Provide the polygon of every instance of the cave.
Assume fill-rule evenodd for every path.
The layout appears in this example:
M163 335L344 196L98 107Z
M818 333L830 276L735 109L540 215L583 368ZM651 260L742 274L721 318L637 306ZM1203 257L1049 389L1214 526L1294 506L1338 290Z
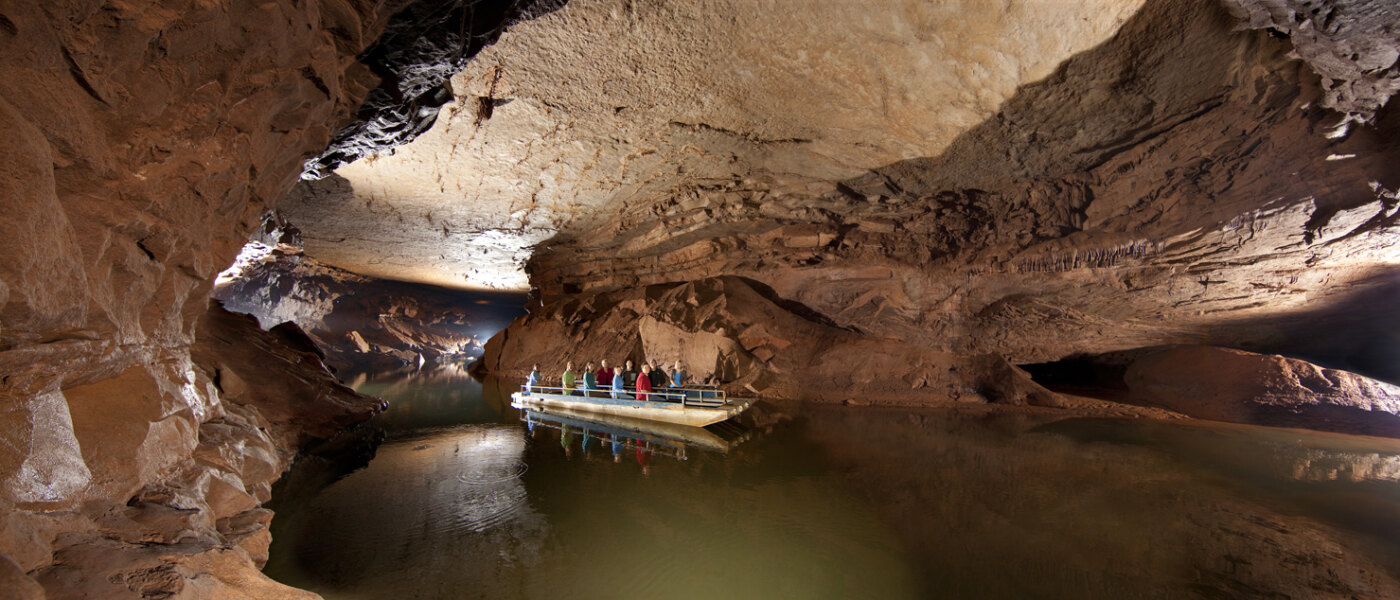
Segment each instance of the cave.
M0 6L0 162L7 216L0 227L0 595L17 598L447 596L467 585L488 597L583 595L761 597L1400 597L1400 573L1400 170L1400 5L1380 0L1095 0L1084 2L662 2L631 0L276 0L258 4L67 0ZM689 379L755 402L746 414L677 445L518 411L508 399L538 364L548 376L601 359L683 365ZM709 548L727 577L665 563L567 562L549 552L593 539L616 555L660 560L665 542ZM453 572L416 554L395 580L368 578L376 547L448 547L468 566ZM603 530L579 506L632 519ZM385 499L394 515L355 513L369 498ZM413 518L449 506L458 511L431 523Z

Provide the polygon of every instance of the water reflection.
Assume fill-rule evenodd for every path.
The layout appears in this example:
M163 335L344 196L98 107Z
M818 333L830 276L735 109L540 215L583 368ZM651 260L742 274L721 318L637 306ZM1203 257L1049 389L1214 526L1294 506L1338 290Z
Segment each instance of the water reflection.
M335 598L546 598L1067 598L1400 597L1400 442L1254 427L1057 417L1030 413L908 411L825 407L750 410L766 424L737 441L704 429L722 440L715 448L690 438L563 414L522 413L501 402L500 388L440 376L412 383L367 378L365 384L395 395L382 423L387 438L369 465L306 495L275 493L274 543L268 574ZM288 481L308 467L299 462Z
M655 454L682 461L687 460L690 448L713 452L727 452L755 435L755 430L733 423L720 427L704 428L611 416L602 416L561 409L524 408L520 417L531 437L536 438L542 429L557 430L566 456L572 458L574 446L578 446L583 457L590 457L591 446L606 445L611 449L615 462L621 462L621 455L629 449L635 450L637 461L646 473L651 456ZM513 403L514 408L523 408Z

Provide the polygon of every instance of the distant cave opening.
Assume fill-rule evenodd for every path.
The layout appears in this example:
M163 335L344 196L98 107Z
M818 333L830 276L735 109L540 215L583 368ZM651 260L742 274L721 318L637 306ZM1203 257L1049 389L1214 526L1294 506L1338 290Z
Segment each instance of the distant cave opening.
M1103 356L1073 355L1057 361L1016 365L1031 375L1033 380L1051 391L1108 400L1123 401L1128 397L1129 389L1125 380L1127 362L1117 362Z

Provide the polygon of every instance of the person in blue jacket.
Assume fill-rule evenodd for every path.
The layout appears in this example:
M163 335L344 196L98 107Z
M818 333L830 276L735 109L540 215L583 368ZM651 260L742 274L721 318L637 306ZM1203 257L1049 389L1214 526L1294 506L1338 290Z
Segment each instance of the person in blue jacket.
M622 370L618 369L614 373L612 381L612 397L615 399L629 399L625 391L626 380Z
M527 394L533 392L538 387L542 385L542 376L539 370L539 365L536 363L527 378L526 389Z

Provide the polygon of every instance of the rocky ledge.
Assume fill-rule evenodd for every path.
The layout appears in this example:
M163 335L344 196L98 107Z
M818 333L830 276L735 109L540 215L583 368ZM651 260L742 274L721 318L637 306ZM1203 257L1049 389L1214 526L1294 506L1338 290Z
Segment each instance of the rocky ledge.
M130 596L176 598L243 597L316 597L269 580L258 570L268 557L270 511L260 506L269 499L272 484L287 468L299 449L314 441L326 439L382 409L381 400L363 396L335 382L302 332L290 325L263 332L252 317L230 313L213 303L199 324L201 334L184 389L163 389L147 367L137 366L115 378L64 390L71 422L71 435L35 422L30 438L31 451L17 479L6 483L6 520L0 548L18 567L22 590L38 581L46 598L104 598ZM52 482L46 490L32 487L24 474ZM34 413L59 415L41 406ZM39 396L37 404L56 401Z

